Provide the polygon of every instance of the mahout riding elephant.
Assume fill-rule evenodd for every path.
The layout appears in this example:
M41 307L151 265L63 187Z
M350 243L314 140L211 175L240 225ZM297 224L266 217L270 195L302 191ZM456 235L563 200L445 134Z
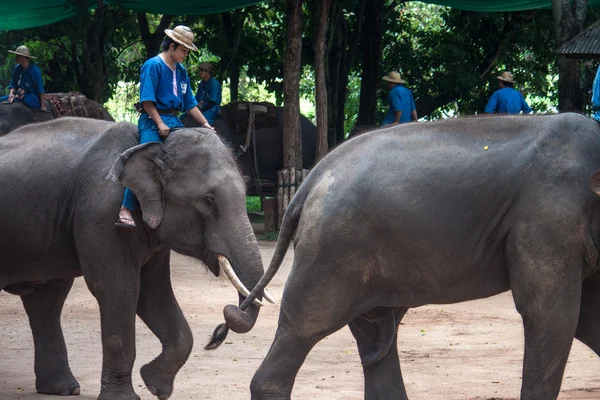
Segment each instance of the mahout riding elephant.
M365 399L408 399L399 364L397 344L398 326L407 309L430 304L446 304L482 298L511 290L525 329L521 400L554 400L558 396L573 337L578 339L600 355L600 184L600 127L596 121L574 113L548 116L499 116L406 124L365 133L350 140L333 150L312 170L287 208L271 265L255 289L259 294L274 275L294 237L294 262L282 296L279 323L274 342L251 382L252 399L289 399L297 372L314 344L348 324L356 340L363 366Z
M53 119L61 115L58 111L72 111L81 112L82 116L72 112L70 115L100 119L108 121L115 121L106 110L99 104L86 98L78 93L75 98L77 99L75 104L66 106L67 110L57 110L57 107L48 99L60 96L64 98L70 95L66 93L57 93L55 94L49 94L45 102L47 111L30 108L20 101L16 101L10 104L4 103L0 103L0 135L3 135L16 129L21 126L32 123L48 121Z
M139 400L132 387L131 376L135 355L135 320L137 314L160 340L164 349L159 356L140 370L149 391L162 400L171 396L175 374L185 363L192 347L192 334L174 296L170 281L169 255L171 250L199 259L217 276L222 268L242 292L255 285L264 272L258 246L246 213L244 184L229 150L214 133L205 129L184 129L172 132L164 142L139 144L137 128L132 124L66 117L43 123L28 125L0 138L0 289L20 295L29 318L35 345L36 388L39 393L58 394L79 394L79 385L69 367L60 321L62 306L75 277L83 275L89 289L99 302L103 359L100 400ZM253 304L243 311L232 305L224 307L226 327L217 340L223 341L228 328L240 333L249 331L257 319L259 307ZM137 228L120 228L114 225L123 198L124 186L131 188L139 200L140 208L134 215Z
M214 125L220 137L233 148L238 157L238 163L243 175L251 178L277 182L277 172L283 168L283 107L278 107L266 102L239 102L226 104L221 109L221 115L216 120ZM303 168L308 169L313 168L316 158L316 126L301 114L300 118L302 137L302 146ZM247 131L249 116L249 105L253 105L256 109L255 116L255 128L256 162L254 158L253 149L254 142L253 138L248 139ZM186 127L193 127L198 125L191 117L185 117L181 120ZM253 171L253 167L256 163L258 170L258 177ZM246 146L247 142L249 149L243 152L242 146ZM252 189L252 185L248 185L248 189Z

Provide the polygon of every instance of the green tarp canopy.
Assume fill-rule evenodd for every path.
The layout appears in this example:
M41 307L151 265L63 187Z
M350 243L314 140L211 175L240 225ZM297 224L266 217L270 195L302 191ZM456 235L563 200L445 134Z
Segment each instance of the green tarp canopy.
M66 4L73 1L59 0L0 0L0 30L17 30L50 24L74 16L75 12L69 9ZM265 0L179 0L175 2L160 0L105 0L105 3L118 3L124 7L135 11L156 14L185 15L197 15L217 13L234 9L257 3ZM532 9L551 8L553 0L423 0L427 3L442 5L466 10L482 12L496 12L519 11ZM600 0L589 0L589 6L600 6ZM89 1L90 6L94 6L97 2Z

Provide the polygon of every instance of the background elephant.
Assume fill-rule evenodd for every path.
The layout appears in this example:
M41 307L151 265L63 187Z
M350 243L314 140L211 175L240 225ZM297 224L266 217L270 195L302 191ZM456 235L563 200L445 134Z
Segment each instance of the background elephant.
M227 144L231 146L238 158L238 163L244 176L249 177L251 181L257 180L275 182L277 181L277 172L283 168L283 107L277 107L270 103L263 102L259 103L238 102L227 104L221 108L221 114L214 124L218 134ZM316 157L316 127L305 117L301 115L303 167L308 170L314 166ZM248 104L257 106L254 123L255 123L256 162L254 160L254 141L250 140L249 151L243 152L240 146L245 146L247 141L247 129L249 118ZM196 122L189 116L183 116L182 121L186 127L198 126ZM249 182L247 188L250 194L258 195L256 186L253 182ZM254 165L258 165L258 174L252 171Z
M100 307L103 360L100 400L138 400L131 383L131 373L135 355L135 319L136 313L162 342L163 350L157 358L142 368L141 374L150 392L164 400L172 393L174 376L187 359L192 347L192 334L171 290L169 267L170 250L199 259L218 277L220 263L227 267L229 261L242 284L251 289L262 275L262 262L256 240L246 214L244 184L229 151L217 136L205 129L184 129L172 132L164 142L139 145L137 129L131 124L76 118L61 118L44 123L28 125L0 138L0 256L0 288L21 296L34 336L36 384L37 392L53 394L79 394L79 385L70 370L60 323L62 306L75 277L82 275ZM228 328L241 333L250 330L258 316L258 306L252 304L244 311L229 305L224 310ZM124 186L133 189L141 208L133 214L138 227L125 229L114 226L123 196ZM226 330L217 339L223 340Z
M510 290L524 323L524 351L521 400L556 400L573 339L578 338L600 356L600 197L600 126L593 120L575 113L549 116L499 116L448 120L423 124L405 124L362 134L333 150L312 170L287 208L272 263L256 289L259 294L278 268L293 237L295 249L294 263L283 293L278 328L271 348L251 383L252 399L289 399L296 374L314 344L348 324L356 340L363 367L366 400L407 398L399 363L397 344L398 326L407 309L429 304L446 304L487 297Z
M3 135L16 129L21 126L32 123L48 121L65 114L72 116L86 117L111 121L115 121L106 110L99 104L86 98L82 94L60 93L48 93L45 103L48 111L36 110L25 106L22 102L16 101L11 104L0 103L0 135ZM71 97L76 99L73 103Z

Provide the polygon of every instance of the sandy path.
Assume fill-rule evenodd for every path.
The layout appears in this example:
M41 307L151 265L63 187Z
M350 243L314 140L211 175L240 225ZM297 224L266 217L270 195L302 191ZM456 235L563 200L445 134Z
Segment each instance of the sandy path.
M518 398L520 388L522 349L522 325L509 293L487 299L448 306L428 306L409 311L400 329L399 349L407 391L411 399L443 400L466 399ZM277 324L278 306L269 306L262 311L256 326L248 335L230 334L227 341L218 350L209 352L202 349L215 326L223 321L221 311L224 305L235 303L237 297L230 285L221 280L216 280L203 270L199 262L173 254L173 284L177 298L191 326L196 342L190 358L177 377L172 400L203 399L226 400L249 399L249 383L271 343ZM298 376L293 394L294 400L337 399L363 399L362 371L354 340L346 328L323 340L313 349ZM26 317L18 297L0 292L0 400L64 399L64 397L39 395L35 393L33 366L33 344ZM99 317L97 305L81 278L77 279L63 311L63 324L72 369L82 388L81 400L95 399L99 392L101 361ZM575 342L566 371L560 399L600 399L600 361L594 353L579 342ZM144 400L155 399L145 388L139 375L140 367L156 356L160 350L159 342L138 319L137 332L137 357L133 376L135 389ZM279 299L294 256L290 249L282 268L269 287L271 293ZM274 249L274 242L259 242L264 261L269 262Z

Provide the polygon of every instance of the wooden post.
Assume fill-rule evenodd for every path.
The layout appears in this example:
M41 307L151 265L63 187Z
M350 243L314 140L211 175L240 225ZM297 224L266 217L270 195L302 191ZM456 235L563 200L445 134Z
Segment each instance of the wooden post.
M283 216L283 183L284 185L283 178L283 171L279 171L277 172L278 176L278 180L277 199L278 207L277 205L278 214L277 212L278 217L277 222L278 220L277 227L278 229L281 225L282 220Z
M265 198L263 203L264 215L264 233L272 232L276 232L278 227L278 198Z
M289 203L289 181L290 183L289 174L289 170L285 169L287 170L283 170L283 200L281 212L282 218L285 213L285 209L286 210Z
M295 168L290 168L289 171L289 177L290 175L289 184L289 201L291 201L295 194L296 190L296 175Z

